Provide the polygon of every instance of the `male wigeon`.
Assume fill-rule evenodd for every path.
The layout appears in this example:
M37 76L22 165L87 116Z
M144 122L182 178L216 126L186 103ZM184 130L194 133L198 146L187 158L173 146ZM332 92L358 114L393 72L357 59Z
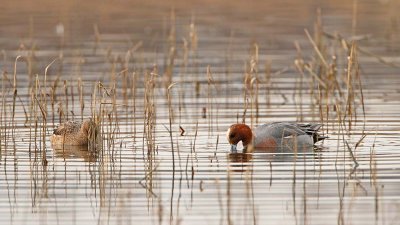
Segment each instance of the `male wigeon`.
M92 126L93 126L93 122L89 120L82 122L68 121L59 125L54 131L52 136L50 138L52 145L62 145L77 146L86 145L88 144L89 132Z
M255 128L254 132L252 132L251 128L245 124L235 124L231 125L227 132L227 137L228 141L231 145L231 151L236 152L238 142L242 141L245 152L249 146L260 149L261 148L271 148L288 147L293 149L298 148L312 147L316 142L328 138L318 133L318 131L322 125L320 124L303 124L287 122L274 122L272 123L264 124Z

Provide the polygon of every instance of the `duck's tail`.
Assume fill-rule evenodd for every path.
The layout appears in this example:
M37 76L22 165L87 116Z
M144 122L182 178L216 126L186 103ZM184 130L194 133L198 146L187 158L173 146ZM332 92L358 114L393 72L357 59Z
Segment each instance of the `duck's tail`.
M312 133L314 143L319 142L317 141L321 141L330 137L323 135L317 132L319 131L319 130L322 126L322 124L310 124L309 132L311 132L311 135Z
M322 126L322 124L306 124L307 128L306 132L311 135L312 135L313 139L314 144L315 143L322 140L329 138L328 136L320 135L322 134L318 133L319 130Z

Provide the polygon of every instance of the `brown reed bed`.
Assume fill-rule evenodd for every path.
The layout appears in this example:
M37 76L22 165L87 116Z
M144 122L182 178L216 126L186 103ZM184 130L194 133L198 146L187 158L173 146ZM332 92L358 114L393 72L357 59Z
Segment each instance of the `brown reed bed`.
M305 30L306 35L315 52L315 56L311 61L307 61L303 58L300 45L297 42L295 45L299 54L295 61L295 65L301 76L300 81L302 81L306 75L311 78L309 83L312 99L313 107L317 110L321 123L325 124L325 129L329 132L329 124L335 127L335 123L327 123L337 117L338 109L343 110L342 114L346 123L347 134L349 134L355 124L358 120L358 115L361 110L364 123L363 127L365 128L365 107L361 77L358 61L357 48L357 43L353 42L330 42L324 35L321 14L321 10L317 10L317 20L314 27L314 36L312 37L309 32ZM347 62L343 62L346 66L343 68L337 59L347 57ZM332 52L327 51L327 49L332 49L332 45L336 51Z

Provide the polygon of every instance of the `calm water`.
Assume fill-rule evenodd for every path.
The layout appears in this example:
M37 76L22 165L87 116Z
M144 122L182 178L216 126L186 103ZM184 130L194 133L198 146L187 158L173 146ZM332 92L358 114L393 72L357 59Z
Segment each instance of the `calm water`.
M399 55L400 49L399 2L370 0L350 2L342 1L256 1L231 3L222 1L195 3L177 1L173 4L153 2L83 3L74 2L58 4L52 1L12 3L1 5L0 25L1 67L2 71L0 153L0 224L399 224L400 214L400 118ZM252 154L230 154L225 133L230 124L242 121L254 125L274 121L299 121L324 123L323 131L331 138L319 144L319 148L296 154L292 152L256 152ZM99 117L102 139L96 156L81 148L53 149L48 139L57 123L69 119L80 120ZM314 76L322 76L321 60L307 36L306 28L318 45L327 62L336 66L337 91L327 93ZM341 40L342 36L346 41L357 40L360 80L353 76L350 89L347 80L347 51ZM315 25L320 17L325 35L314 35ZM350 98L352 112L345 117L346 101ZM14 70L16 75L15 109L13 96ZM301 72L294 63L305 62ZM352 64L351 71L356 71L357 64Z

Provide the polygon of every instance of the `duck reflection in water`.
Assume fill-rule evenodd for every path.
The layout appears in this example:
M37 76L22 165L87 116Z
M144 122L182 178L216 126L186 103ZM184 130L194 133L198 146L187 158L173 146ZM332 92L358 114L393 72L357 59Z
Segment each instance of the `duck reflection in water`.
M240 152L229 152L229 158L231 162L248 162L254 159L262 159L272 161L292 161L293 158L299 158L303 156L307 156L314 155L315 152L319 151L320 148L315 146L311 146L307 147L304 147L300 149L295 150L289 147L262 148L247 148L246 151Z
M252 168L253 163L257 162L273 162L271 161L280 162L287 162L296 161L297 159L310 158L318 158L318 153L322 148L315 146L311 146L303 147L298 149L294 149L290 147L278 147L258 148L254 148L250 146L242 152L230 152L228 155L228 159L230 163L230 170L236 172L243 172Z
M63 158L65 160L72 159L76 159L80 158L87 162L95 162L96 160L96 154L92 151L88 150L88 146L70 146L66 145L62 146L56 145L52 145L55 155L55 157L59 158Z

